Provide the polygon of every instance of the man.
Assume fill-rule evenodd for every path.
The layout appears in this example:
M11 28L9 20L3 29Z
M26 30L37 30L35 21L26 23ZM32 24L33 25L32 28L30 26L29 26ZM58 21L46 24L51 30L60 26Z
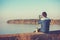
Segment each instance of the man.
M42 17L40 17L40 21L39 19L38 24L41 24L41 28L37 30L39 31L38 32L48 33L49 31L50 22L51 20L47 17L47 13L46 12L42 12L42 16L41 14Z

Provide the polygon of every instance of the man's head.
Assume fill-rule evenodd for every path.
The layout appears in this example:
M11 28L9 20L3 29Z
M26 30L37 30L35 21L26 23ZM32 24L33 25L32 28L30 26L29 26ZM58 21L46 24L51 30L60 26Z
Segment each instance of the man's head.
M46 12L42 12L42 16L45 17L47 17L47 13Z

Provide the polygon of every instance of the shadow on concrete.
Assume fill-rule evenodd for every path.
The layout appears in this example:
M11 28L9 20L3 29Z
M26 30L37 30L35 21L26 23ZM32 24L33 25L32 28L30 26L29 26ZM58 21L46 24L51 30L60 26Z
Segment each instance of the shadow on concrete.
M54 31L50 31L49 34L60 34L60 30L56 30Z

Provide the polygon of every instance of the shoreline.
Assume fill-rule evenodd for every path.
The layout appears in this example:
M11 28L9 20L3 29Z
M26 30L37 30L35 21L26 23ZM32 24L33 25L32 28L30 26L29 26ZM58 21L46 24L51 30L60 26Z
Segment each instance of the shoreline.
M38 20L40 19L11 19L13 20L8 20L7 23L10 24L36 24L34 25L38 24ZM56 24L60 25L60 19L51 19L51 23L49 24L53 25Z

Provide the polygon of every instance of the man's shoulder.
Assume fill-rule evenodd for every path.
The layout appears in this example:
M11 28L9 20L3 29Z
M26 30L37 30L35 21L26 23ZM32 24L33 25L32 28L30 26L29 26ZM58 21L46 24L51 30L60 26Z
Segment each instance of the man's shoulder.
M41 20L50 20L50 18L41 18Z

